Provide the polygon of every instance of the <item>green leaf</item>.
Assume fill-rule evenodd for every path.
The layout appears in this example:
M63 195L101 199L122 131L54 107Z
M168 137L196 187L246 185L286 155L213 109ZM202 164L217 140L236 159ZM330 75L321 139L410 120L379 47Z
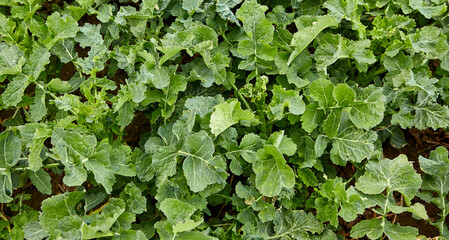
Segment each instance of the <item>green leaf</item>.
M58 195L45 199L42 203L42 212L39 217L39 220L42 227L45 230L49 233L50 237L55 237L62 232L61 231L59 225L60 222L63 218L75 215L75 210L77 206L82 198L84 194L83 192L75 192L77 191Z
M311 133L318 125L322 120L324 116L324 111L320 109L318 109L318 104L316 103L312 103L307 105L306 106L305 111L301 118L302 127L306 132Z
M110 229L119 218L125 211L125 204L123 200L115 198L111 198L106 206L101 209L101 212L98 212L91 215L90 216L88 220L90 224L82 224L81 229L82 234L83 238L90 239L98 238L110 233Z
M305 110L305 104L302 99L302 97L296 92L292 90L284 90L281 86L275 85L272 91L273 97L269 105L270 109L270 113L268 116L269 119L279 120L283 118L285 108L288 107L290 113L296 115L301 115Z
M179 235L176 239L183 240L197 240L195 239L202 240L217 240L217 238L209 236L204 233L200 232L193 231L191 232L184 232L180 234Z
M332 109L329 113L327 117L324 121L322 125L323 132L330 138L333 138L338 134L341 122L342 110L340 109Z
M21 139L12 132L13 131L8 130L0 133L0 166L2 173L0 176L0 202L4 203L9 202L14 199L11 198L13 189L12 188L12 182L10 168L17 164L19 160L21 152Z
M39 76L45 69L46 65L50 63L50 52L41 45L37 43L33 45L33 51L29 57L28 61L27 62L23 68L23 74L28 75L31 80L36 80Z
M296 47L290 56L286 65L290 65L301 52L317 37L320 32L329 27L336 27L338 23L336 22L334 18L328 15L320 16L301 15L299 18L295 19L295 24L298 29L302 29L294 34L290 45Z
M216 10L219 15L224 19L237 24L239 27L240 25L240 24L234 14L231 9L233 8L241 2L243 1L241 0L218 0L216 4Z
M146 198L142 195L142 191L133 183L128 183L125 187L122 193L120 194L120 198L126 201L126 205L128 210L135 214L140 214L146 211L147 210L146 203Z
M57 92L69 92L72 88L72 86L68 83L70 82L60 80L59 78L53 78L47 85L47 87L51 90Z
M335 86L333 90L333 96L336 101L338 106L342 106L345 107L353 104L355 100L356 96L356 94L354 90L346 84L342 84L340 83Z
M166 217L167 216L168 220L174 223L186 220L190 218L196 210L195 206L180 200L171 198L165 198L160 204L160 208Z
M208 186L215 183L224 184L228 174L226 173L225 169L226 165L222 158L218 157L212 157L215 150L213 142L206 132L202 131L191 135L186 138L184 146L182 150L178 152L180 154L186 157L183 163L183 171L190 189L195 192L199 192L203 190Z
M349 161L355 163L360 163L365 159L370 157L375 149L374 147L374 143L377 139L377 134L373 131L366 131L352 127L351 124L344 123L339 130L337 136L333 138L331 153L331 160L336 164L344 166L348 160Z
M334 106L336 102L333 96L334 86L329 80L322 79L318 79L310 84L309 91L310 91L310 95L314 100L318 102L319 106L322 108L326 108L332 106Z
M10 75L14 75L20 73L22 69L22 67L25 63L26 59L25 59L23 51L20 50L16 45L12 45L12 46L4 42L0 42L0 76L8 74Z
M253 0L249 1L245 1L242 5L236 12L236 17L243 22L243 28L249 39L239 41L237 48L238 53L244 56L246 59L239 64L239 69L251 70L255 69L257 63L264 60L269 61L273 60L277 53L277 49L269 44L273 41L274 27L266 17L264 13L269 8L259 4Z
M162 179L165 178L172 176L176 173L176 169L177 159L178 154L177 149L173 146L159 146L155 151L152 156L152 163L158 177Z
M218 100L216 98L210 97L197 96L197 97L190 98L186 100L185 104L185 108L191 111L195 114L197 114L202 118L206 116L209 113L213 111L213 107L218 104Z
M240 105L240 102L236 99L229 102L224 102L219 104L214 107L214 111L211 116L210 124L209 125L213 134L217 136L225 130L233 125L238 123L241 121L249 121L254 118L254 114L247 110L243 110Z
M366 235L368 238L373 239L377 239L381 237L383 233L383 230L381 226L382 222L380 219L372 218L374 219L363 220L355 225L351 230L350 235L351 237L360 238Z
M368 49L371 44L369 40L353 41L349 40L345 38L340 35L336 35L329 33L327 33L316 39L318 46L314 54L317 62L317 70L327 72L327 67L333 64L338 60L347 58L354 59L357 69L362 72L366 72L368 68L368 65L375 63L376 59L372 51Z
M23 74L19 74L14 77L12 81L8 84L6 89L4 93L2 94L2 98L4 106L7 107L15 106L21 101L24 94L24 92L29 83L28 77Z
M13 131L9 130L1 133L0 134L0 166L4 172L7 168L15 166L16 165L20 158L21 150L21 139L17 136L15 135Z
M279 150L275 146L271 145L265 145L264 148L258 151L258 158L253 165L253 170L256 175L256 185L258 189L262 194L266 196L271 197L277 196L281 191L283 187L289 189L293 187L295 183L295 178L293 170L286 164L286 161Z
M33 184L40 192L44 194L51 195L52 193L52 187L51 182L50 184L51 179L50 175L42 169L38 169L40 170L36 171L37 172L29 171L30 178Z
M30 106L30 108L29 112L31 116L31 121L36 122L40 121L46 114L47 116L47 111L45 99L46 99L45 91L44 90L40 88L36 88L35 92L34 103L34 104Z
M421 185L422 181L420 176L414 169L411 163L407 159L406 155L401 155L392 160L388 159L385 159L377 163L372 161L366 165L366 171L364 175L360 177L356 183L356 188L366 194L379 194L387 188L391 191L397 191L404 195L405 199L409 202L414 197Z
M416 237L418 234L418 229L413 227L407 226L402 226L398 224L393 224L389 222L385 222L384 231L388 238L392 240L412 239L416 239Z
M339 23L343 19L345 19L352 22L352 29L357 31L359 39L363 39L366 37L365 30L366 27L360 22L361 12L358 8L358 4L359 4L357 0L327 0L323 6L327 8L329 12L329 15L334 16Z
M414 9L419 11L425 18L430 19L433 17L436 17L442 14L447 11L447 6L446 4L436 5L431 5L430 1L418 0L411 0L410 3L410 7Z
M48 35L46 39L41 39L41 42L48 48L46 49L51 49L57 41L68 38L74 38L79 30L77 21L70 16L65 15L61 16L59 12L55 12L47 18L46 25L48 29Z
M291 211L276 211L276 218L274 222L275 226L274 227L275 235L269 238L292 239L297 239L302 237L305 232L316 233L321 233L324 229L323 225L314 217L312 213L307 213L301 210L295 210Z
M386 99L382 92L382 89L373 87L369 87L365 88L358 91L357 98L351 109L349 113L349 117L356 127L368 130L380 123L383 119L385 108L385 103Z
M58 56L62 63L67 63L77 58L78 54L75 49L75 41L72 39L65 39L60 41L59 41L50 49L51 53L57 56Z
M199 6L202 4L203 0L182 0L182 8L188 12L189 14L193 14L197 9L198 11Z
M439 178L440 179L444 179L449 171L449 165L448 150L444 147L440 146L431 152L429 158L426 158L422 156L419 156L419 159L420 167L425 173L430 174Z
M422 52L426 54L428 58L433 59L441 57L447 53L449 49L449 45L446 40L446 38L442 34L441 29L433 26L424 26L416 33L410 35L410 41L414 50L417 52Z
M28 240L40 240L45 238L49 236L48 235L47 231L43 230L42 227L39 222L30 222L32 223L28 223L23 229L24 233L24 237Z
M85 25L79 28L79 31L75 38L75 40L79 43L82 48L90 47L95 45L99 45L103 44L103 38L100 33L100 31L101 25L93 25L89 23L86 23Z

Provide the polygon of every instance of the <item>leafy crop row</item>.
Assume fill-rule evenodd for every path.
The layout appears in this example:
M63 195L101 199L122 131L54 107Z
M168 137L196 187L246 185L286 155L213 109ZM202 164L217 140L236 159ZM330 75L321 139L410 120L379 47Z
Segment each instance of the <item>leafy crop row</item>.
M7 115L0 134L0 200L2 204L1 237L5 239L246 239L342 239L340 224L357 220L349 234L351 238L390 239L416 239L418 228L400 225L388 216L409 212L437 227L441 237L449 239L449 230L444 220L448 214L449 162L447 149L439 147L427 157L421 156L415 167L404 154L390 160L383 157L381 144L387 142L399 149L407 144L401 129L449 129L449 18L446 0L284 0L280 1L232 0L89 0L55 1L33 0L0 0L0 110ZM26 190L31 184L46 197L39 210L30 207L24 202L33 198ZM334 166L354 165L355 173L349 178L340 177ZM438 219L429 219L424 202L432 203L441 210ZM367 219L359 218L369 209L379 217Z

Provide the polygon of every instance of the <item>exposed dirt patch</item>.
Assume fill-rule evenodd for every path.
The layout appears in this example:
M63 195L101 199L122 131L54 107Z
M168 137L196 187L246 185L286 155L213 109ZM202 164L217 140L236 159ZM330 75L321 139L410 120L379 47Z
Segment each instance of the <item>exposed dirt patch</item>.
M150 120L146 118L145 113L140 111L137 111L134 116L132 123L125 128L125 132L128 134L124 137L125 142L130 146L133 147L138 147L138 145L140 138L141 134L148 132L152 129L151 128Z

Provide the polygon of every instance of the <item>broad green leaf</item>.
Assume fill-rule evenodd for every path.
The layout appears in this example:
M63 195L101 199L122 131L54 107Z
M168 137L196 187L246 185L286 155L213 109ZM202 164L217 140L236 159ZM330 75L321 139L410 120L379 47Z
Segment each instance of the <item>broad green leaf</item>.
M30 108L29 112L31 115L31 121L33 122L37 122L39 121L47 114L46 101L45 102L46 96L44 90L40 88L36 88L35 91L34 104L30 106Z
M284 110L287 106L290 113L295 115L299 115L305 112L305 105L303 101L301 96L296 92L292 90L285 90L279 86L275 85L272 91L273 97L269 105L271 114L267 115L270 119L281 120L284 116Z
M65 15L61 16L59 12L55 12L47 18L46 25L48 29L48 35L46 39L41 39L41 42L48 48L46 49L51 49L55 44L57 42L62 39L71 38L75 37L79 29L78 24L76 20L70 16Z
M337 108L338 109L332 109L329 113L327 117L324 121L322 125L323 132L330 138L333 138L338 134L341 122L342 110Z
M169 74L165 68L155 68L148 72L152 75L151 81L156 88L161 89L168 86L170 82Z
M59 41L50 49L51 53L57 56L58 56L62 63L67 63L77 58L78 54L75 49L75 43L73 39L65 39L60 41Z
M2 95L2 98L4 106L8 107L15 106L21 101L24 94L24 92L29 83L28 77L23 74L18 74L20 75L16 75L8 85L5 91Z
M357 31L359 39L363 39L366 37L365 30L365 25L360 22L361 12L358 8L358 4L359 4L357 0L327 0L323 6L327 8L331 16L335 17L339 23L342 19L345 19L352 22L352 29Z
M310 95L314 100L318 102L319 106L322 108L326 108L332 106L334 106L336 102L333 96L334 86L329 80L322 79L318 79L310 84L309 91L310 91Z
M178 155L177 149L173 146L159 146L155 151L152 156L152 163L158 177L163 178L169 177L174 175L176 172L177 157Z
M307 132L310 133L315 129L322 120L324 116L324 111L320 109L318 109L318 107L317 103L311 103L307 105L306 106L305 111L301 117L302 128Z
M85 220L89 221L89 224L83 223L81 227L82 236L87 239L91 239L98 238L110 233L110 229L119 218L125 211L125 202L121 199L115 198L111 198L106 206L101 209L101 212L98 212L91 215Z
M216 4L216 10L219 15L224 19L237 24L239 27L240 25L240 24L234 14L231 9L233 8L241 2L243 0L218 0Z
M132 102L127 101L117 110L118 114L117 119L118 123L121 127L125 127L129 125L132 121L134 117L134 107Z
M369 40L353 41L349 40L345 38L340 35L336 35L329 33L327 33L316 39L318 46L314 54L317 62L317 70L327 72L327 67L335 63L337 60L342 59L350 58L355 60L355 64L358 70L362 72L366 72L368 68L368 65L375 63L376 59L372 51L368 49L371 44Z
M94 175L95 180L102 185L105 189L107 193L110 193L115 182L115 179L113 169L111 168L109 159L110 159L111 146L108 144L107 140L103 140L98 146L95 153L89 156L87 160L83 160L82 162L87 170L92 171Z
M337 103L337 105L345 107L350 105L354 104L355 98L356 98L356 94L354 90L346 84L338 84L334 87L333 92L333 96Z
M75 39L80 45L83 48L90 47L95 45L99 45L103 44L103 38L100 33L100 31L101 25L93 25L89 23L86 23L85 25L79 28L79 31Z
M417 52L422 52L426 54L428 58L432 59L441 57L447 53L449 49L449 45L445 39L447 38L442 35L441 29L433 26L424 26L416 33L410 35L410 41L414 50Z
M265 145L264 148L258 151L258 158L253 165L253 170L256 174L256 185L259 190L262 194L266 196L271 197L277 196L281 191L283 187L288 189L293 187L295 183L295 178L293 170L286 164L286 161L279 150L275 146L271 145Z
M415 239L418 234L418 229L413 227L407 226L402 226L398 224L393 224L387 221L385 222L384 231L385 233L389 239L394 240L411 239Z
M24 237L28 240L40 240L45 238L48 237L48 232L44 230L43 229L39 222L35 221L37 222L32 222L25 225L23 229L24 233Z
M314 217L312 213L307 213L301 210L295 210L291 211L276 211L276 218L274 222L275 225L274 228L275 235L269 238L277 239L275 238L288 239L297 239L301 237L305 232L316 233L321 233L324 229L323 225Z
M429 158L426 158L422 156L419 156L419 159L420 167L425 173L430 174L439 178L442 179L446 178L446 176L449 171L449 165L448 150L441 146L431 152Z
M268 7L259 4L253 0L249 1L245 1L242 5L236 12L236 17L243 22L243 28L249 39L239 41L237 49L238 53L244 56L246 59L239 64L239 69L251 70L255 69L257 63L264 60L269 61L273 61L277 53L277 49L269 44L273 41L274 27L266 17L264 13L267 11Z
M180 234L179 235L176 239L183 240L218 240L217 238L209 236L204 233L200 232L192 231L190 232L184 232Z
M167 216L168 220L174 223L181 221L183 221L189 219L196 210L196 208L192 205L186 202L177 199L169 198L165 198L160 204L160 208L163 213Z
M23 51L20 50L16 45L12 45L12 46L4 42L0 42L0 76L8 74L13 75L20 73L22 69L22 67L25 63L25 59Z
M314 187L318 185L318 181L314 173L311 169L307 168L301 168L303 169L298 169L297 172L298 176L306 186L312 186Z
M347 123L342 125L338 132L337 136L333 138L332 148L330 152L331 156L331 160L336 164L344 166L348 160L349 161L355 163L360 163L365 159L370 157L375 149L374 147L374 143L377 139L377 135L376 132L357 129Z
M213 111L213 107L218 104L218 100L216 98L210 97L197 96L197 97L190 98L186 100L185 104L185 108L197 114L202 118L206 116L209 113Z
M2 171L4 171L13 166L16 165L20 158L21 150L21 139L17 136L15 135L13 131L9 130L1 133L0 134L0 166Z
M43 229L47 231L51 237L55 237L62 232L61 231L59 225L60 222L63 218L76 215L75 209L78 205L84 194L83 192L75 192L77 191L68 193L56 195L46 199L42 203L42 212L39 218L40 223Z
M366 235L368 238L373 239L377 239L381 237L383 233L383 230L381 226L382 222L380 219L372 218L374 219L363 220L352 227L350 234L351 237L360 238L361 238Z
M299 18L295 19L295 25L299 31L294 34L290 45L296 47L290 56L286 65L290 65L293 61L317 36L320 32L329 27L336 27L338 23L336 22L334 18L328 15L320 16L301 15Z
M146 198L142 195L142 191L133 183L128 183L125 187L123 191L120 195L121 199L125 200L127 208L128 209L133 213L136 214L140 214L146 211L147 210L146 203Z
M385 108L385 103L386 99L382 92L382 89L378 89L373 87L368 87L358 91L357 97L355 102L352 106L349 113L349 117L356 127L368 130L380 123L383 119Z
M447 6L446 4L436 5L431 4L429 1L419 0L411 0L409 4L410 4L410 7L414 9L419 11L425 18L430 19L433 17L436 17L442 14L447 11Z
M197 192L204 190L208 186L215 183L222 184L224 183L228 175L225 171L225 163L222 158L213 156L215 149L212 139L208 136L206 132L202 131L191 135L186 138L183 149L177 152L181 155L185 156L185 159L183 163L183 169L187 182L187 183L192 191Z
M401 155L392 160L388 159L385 159L377 163L372 161L366 165L366 171L364 175L360 177L356 183L356 188L366 194L380 194L386 187L390 191L397 191L404 195L405 199L409 202L414 197L421 185L422 181L420 176L413 168L412 164L407 159L406 155Z
M446 105L441 105L433 103L427 103L424 101L415 105L408 104L403 107L399 112L393 115L391 122L393 124L399 124L403 128L409 128L413 126L421 130L427 128L431 128L435 129L442 128L449 126L449 110ZM410 115L413 110L416 115Z
M243 110L240 105L240 102L236 99L229 102L224 102L219 104L214 107L214 111L211 116L210 124L209 125L213 134L217 136L225 130L231 126L240 122L241 121L249 121L254 118L254 114L247 110Z
M39 169L37 172L29 171L30 178L33 184L40 192L44 194L51 195L52 193L52 187L51 182L50 184L51 179L50 175L45 171L43 169Z
M11 197L13 189L10 168L17 164L19 160L21 152L21 139L17 136L10 130L0 133L0 169L2 173L0 176L0 202L4 203L9 202L14 199Z
M189 14L193 14L197 9L198 11L199 6L202 4L203 0L182 0L182 8L188 12Z
M26 76L27 74L31 80L36 80L39 76L45 69L46 65L50 63L50 52L46 49L41 44L37 43L33 45L33 51L29 57L29 58L27 62L23 68L23 72Z
M59 78L54 78L56 79L52 79L47 85L48 88L53 91L58 92L67 92L71 90L72 88L69 82L60 80Z

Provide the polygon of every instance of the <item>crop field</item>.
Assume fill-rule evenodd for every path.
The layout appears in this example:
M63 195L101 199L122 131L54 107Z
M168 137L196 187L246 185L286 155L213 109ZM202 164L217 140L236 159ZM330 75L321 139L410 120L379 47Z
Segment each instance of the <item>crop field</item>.
M176 240L341 240L345 239L402 240L449 239L449 38L449 2L444 0L61 0L0 0L0 239L16 240L149 239Z

